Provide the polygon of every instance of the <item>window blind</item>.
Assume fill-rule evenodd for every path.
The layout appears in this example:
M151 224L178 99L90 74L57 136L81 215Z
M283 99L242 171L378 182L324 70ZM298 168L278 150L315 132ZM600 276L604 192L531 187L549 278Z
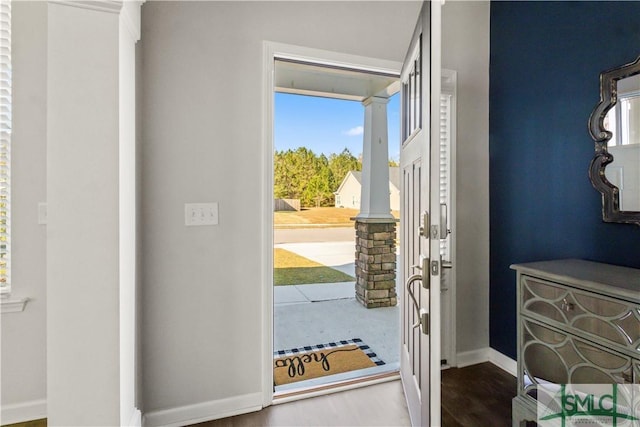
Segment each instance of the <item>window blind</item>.
M10 159L12 111L11 106L12 99L11 82L12 78L11 57L11 2L7 0L0 0L0 293L5 294L10 291L10 227L11 223L10 204Z

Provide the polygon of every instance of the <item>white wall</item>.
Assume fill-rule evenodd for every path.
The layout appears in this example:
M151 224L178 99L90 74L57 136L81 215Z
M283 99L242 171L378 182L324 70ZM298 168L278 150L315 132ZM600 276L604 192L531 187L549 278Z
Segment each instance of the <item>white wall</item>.
M489 154L488 145L489 119L488 115L489 99L489 1L449 1L443 6L442 67L457 71L457 167L456 171L457 191L456 199L457 209L457 227L455 231L457 238L457 319L457 353L483 349L489 347Z
M360 209L360 199L362 186L352 174L347 174L348 178L342 187L340 194L340 204L336 207L342 207L356 209Z
M151 425L197 416L216 415L261 403L262 357L261 351L262 289L264 280L261 276L263 158L262 153L262 40L267 40L396 61L403 60L421 3L386 2L147 2L143 7L142 57L143 67L143 193L142 197L143 237L143 396L145 419ZM184 227L184 202L219 201L219 226Z
M37 223L37 203L46 201L46 60L47 38L47 10L45 2L12 2L13 118L12 169L12 275L13 296L30 298L24 312L1 314L1 338L2 344L1 363L2 411L0 415L0 423L5 424L46 416L46 227Z
M136 407L136 398L135 393L137 385L136 346L137 332L136 328L138 247L137 212L137 150L136 83L136 43L140 37L140 3L129 1L123 4L123 9L120 15L119 32L119 248L119 304L120 316L119 320L120 338L120 426L138 425L142 422L140 412Z
M399 211L400 207L400 190L392 184L390 182L389 186L390 198L390 206L391 210Z
M118 28L118 14L109 13L50 3L48 7L48 75L47 192L48 196L47 267L48 304L47 317L47 377L49 425L116 425L120 423L119 410L119 227Z
M118 58L118 14L37 2L13 2L13 110L14 128L12 166L13 180L13 295L30 298L25 312L2 314L2 424L47 417L50 425L126 424L139 422L140 414L135 408L134 290L136 277L135 260L135 129L133 115L135 90L133 78L118 78L118 74L133 77L134 50L130 34L123 30L121 50L122 56ZM49 226L37 225L37 203L45 200L49 197ZM135 5L128 2L129 16L127 28L135 27ZM117 115L126 108L129 113Z
M144 5L144 50L140 62L144 64L144 137L142 146L144 187L143 258L145 273L143 296L144 399L146 412L204 402L219 402L259 391L261 377L259 348L260 330L260 226L261 134L261 43L264 39L386 59L401 60L420 4L380 3L240 3L197 2L185 4L158 2ZM14 41L13 264L14 295L32 297L24 313L2 316L2 414L43 410L46 394L46 276L45 227L37 225L37 203L46 200L46 92L47 6L40 2L13 2ZM458 70L458 306L458 352L488 347L488 3L445 3L443 67ZM220 201L220 226L210 228L184 229L182 203L203 200ZM241 355L226 352L235 346L247 350Z
M136 195L135 43L139 30L138 3L126 2L122 12L119 2L69 3L48 3L47 76L47 192L48 196L47 255L47 365L48 425L128 425L141 423L140 413L135 408L136 375L135 371Z

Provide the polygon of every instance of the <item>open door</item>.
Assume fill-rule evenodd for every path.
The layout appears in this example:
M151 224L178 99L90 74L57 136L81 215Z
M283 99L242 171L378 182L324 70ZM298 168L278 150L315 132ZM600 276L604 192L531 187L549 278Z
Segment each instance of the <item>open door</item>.
M413 426L440 426L440 283L441 279L440 236L446 237L446 224L440 225L439 174L439 118L441 73L440 54L440 1L424 2L403 67L401 78L402 82L402 143L400 159L402 171L401 198L402 202L400 248L401 252L400 275L402 281L401 300L401 377Z

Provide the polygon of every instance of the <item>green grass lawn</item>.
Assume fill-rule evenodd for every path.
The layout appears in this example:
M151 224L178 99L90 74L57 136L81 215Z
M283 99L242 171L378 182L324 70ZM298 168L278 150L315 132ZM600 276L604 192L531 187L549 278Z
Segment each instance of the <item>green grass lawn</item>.
M318 208L304 208L299 211L279 211L274 213L274 224L275 228L303 228L311 226L315 228L330 227L353 227L355 222L350 219L359 215L359 210L346 208L324 207ZM397 218L399 218L399 214L396 210L391 213Z
M340 282L355 281L355 278L337 270L323 265L283 249L277 248L274 251L274 286L280 286L321 283L333 283Z

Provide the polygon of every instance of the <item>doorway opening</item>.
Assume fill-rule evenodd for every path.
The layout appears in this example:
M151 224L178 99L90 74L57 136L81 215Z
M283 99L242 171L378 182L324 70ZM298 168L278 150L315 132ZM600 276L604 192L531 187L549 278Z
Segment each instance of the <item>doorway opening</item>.
M377 72L333 64L310 63L288 58L276 58L274 67L273 162L273 290L273 389L276 396L399 371L399 307L397 298L395 218L399 218L399 102L397 73ZM372 97L385 108L384 129L385 148L390 147L382 163L367 150L367 140L382 127L367 113ZM367 220L375 219L394 224L391 228L368 234L358 228L364 212ZM386 212L372 205L381 194L386 198ZM387 180L385 188L373 187L371 180L380 176ZM380 274L365 276L375 260ZM377 211L385 214L376 218Z

